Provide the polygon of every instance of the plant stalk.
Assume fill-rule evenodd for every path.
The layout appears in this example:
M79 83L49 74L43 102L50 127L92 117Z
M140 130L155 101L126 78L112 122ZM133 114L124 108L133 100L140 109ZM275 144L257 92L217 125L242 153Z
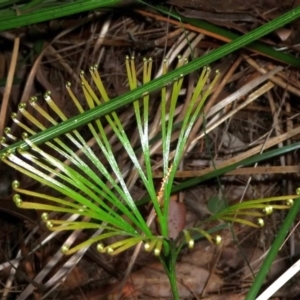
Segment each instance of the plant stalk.
M176 277L176 262L178 253L174 250L176 250L174 243L172 241L169 243L170 249L170 253L166 256L162 255L159 257L162 264L168 277L172 293L173 299L174 300L180 300L179 294Z

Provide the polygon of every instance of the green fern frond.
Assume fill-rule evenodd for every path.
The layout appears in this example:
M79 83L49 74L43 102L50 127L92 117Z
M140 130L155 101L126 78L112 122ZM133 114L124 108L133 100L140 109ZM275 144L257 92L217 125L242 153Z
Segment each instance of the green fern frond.
M25 102L19 105L19 111L30 126L16 118L17 114L12 114L13 121L25 131L21 138L28 144L30 150L26 151L19 149L15 152L7 151L1 158L5 163L53 190L53 195L25 190L19 187L19 183L14 180L13 187L15 192L14 199L17 206L21 208L71 214L78 216L76 221L52 220L46 212L41 216L48 229L54 231L96 229L103 229L102 233L72 248L62 247L64 253L69 254L97 242L99 250L112 254L117 254L143 241L145 242L145 249L152 250L158 256L164 244L162 239L168 239L168 211L170 195L175 173L184 152L188 136L216 79L203 91L211 70L205 68L200 77L179 133L179 138L173 154L170 147L176 106L183 80L183 75L161 90L161 119L162 149L164 177L158 195L154 186L152 171L149 135L150 94L145 93L142 98L132 102L143 155L137 155L116 112L106 115L104 119L124 148L138 177L150 196L160 227L161 237L156 236L151 232L149 225L141 214L132 197L117 159L107 134L103 119L98 119L87 124L89 135L94 143L93 148L83 135L81 130L75 130L45 143L42 147L33 144L28 137L46 129L45 123L55 125L68 119L66 115L61 111L52 98L50 92L45 92L44 99L48 106L47 110L39 105L36 96L30 99L29 104L35 112L34 115L27 110ZM90 73L95 89L86 80L84 72L80 74L86 105L90 109L110 100L96 66L90 67ZM139 86L134 58L125 57L129 89L134 89ZM143 65L142 84L151 81L152 59L144 59ZM71 89L71 84L67 82L66 87L68 93L79 113L84 113L84 108ZM106 246L101 241L116 236L125 238L120 241ZM7 138L1 138L2 145L7 146L7 139L16 141L8 127L5 131ZM178 66L184 65L188 61L179 57ZM167 60L164 60L163 74L167 72ZM25 201L28 197L34 201ZM99 152L104 161L99 159Z
M74 130L39 146L32 143L28 137L46 129L45 123L55 125L68 119L52 99L50 92L46 92L44 96L48 109L43 108L34 96L28 101L35 113L30 113L24 103L19 104L19 111L29 125L17 119L17 114L12 114L12 119L24 131L22 138L29 147L28 151L20 149L15 151L8 150L1 156L1 160L8 165L51 189L52 193L41 193L22 189L17 181L13 181L14 201L18 207L26 209L35 209L49 212L64 213L75 216L73 221L59 219L59 215L54 219L52 214L42 213L42 219L49 230L58 231L100 229L102 233L83 242L72 248L63 245L62 252L70 254L96 243L98 251L115 255L143 241L145 251L154 251L154 255L160 255L162 249L167 253L169 249L164 249L169 239L168 228L168 217L171 192L176 172L185 150L188 138L196 119L200 117L203 106L218 78L218 73L211 83L207 84L210 74L210 68L204 68L195 87L179 131L176 145L171 149L175 112L183 80L183 75L161 89L160 116L160 125L155 134L162 134L162 161L163 177L160 189L156 191L152 174L152 166L150 146L150 139L154 134L149 132L150 96L147 92L139 99L133 102L133 109L139 138L141 152L134 149L118 114L114 112L87 124L85 130ZM212 215L205 223L216 220L222 220L229 223L236 222L255 227L262 227L264 223L263 218L272 213L274 209L288 209L297 196L292 196L257 199L226 207ZM139 179L150 197L160 231L159 237L150 230L150 222L144 219L131 194L123 171L111 144L112 136L116 137L124 149L132 165L133 174ZM84 72L80 73L83 93L88 110L110 100L95 65L89 69L92 80L92 85L86 80ZM205 230L198 228L183 231L182 236L190 248L195 244L192 236L195 231L213 243L220 243L221 239L219 235L214 237ZM130 89L136 89L139 84L134 58L126 57L125 65ZM152 59L143 59L142 85L151 81L152 67ZM80 115L85 109L71 89L71 83L66 83L66 89ZM7 140L18 141L17 137L12 135L10 129L5 129L6 138L2 137L0 141L3 146L8 147ZM163 60L163 75L168 71L168 60ZM188 61L179 57L178 68ZM108 242L111 237L122 238L116 242ZM88 132L90 140L86 139L82 132ZM283 204L277 202L289 199ZM25 201L28 197L32 201ZM109 131L105 125L109 126Z

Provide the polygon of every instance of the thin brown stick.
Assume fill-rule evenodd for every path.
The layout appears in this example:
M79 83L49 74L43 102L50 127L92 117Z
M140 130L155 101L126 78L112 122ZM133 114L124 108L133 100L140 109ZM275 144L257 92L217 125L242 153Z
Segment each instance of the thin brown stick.
M269 80L275 84L295 95L300 96L300 92L299 89L296 88L285 82L280 78L278 77L272 76ZM270 68L267 70L258 65L251 57L245 54L242 54L242 56L246 62L262 74L263 74L267 73Z
M14 39L14 45L11 60L9 69L3 98L1 107L0 118L0 136L3 136L4 129L6 118L9 100L13 83L13 80L16 68L18 55L19 51L20 40L19 36Z
M216 165L216 169L218 169L226 167L239 162L243 160L256 154L260 153L261 149L261 145L259 145L255 147L236 156ZM279 142L284 141L291 138L296 135L300 134L300 126L298 127L293 129L288 132L284 133L279 136L271 138L267 141L264 148L265 150L274 146L278 144ZM201 170L199 170L196 176L202 176L211 172L215 170L215 167L211 167Z

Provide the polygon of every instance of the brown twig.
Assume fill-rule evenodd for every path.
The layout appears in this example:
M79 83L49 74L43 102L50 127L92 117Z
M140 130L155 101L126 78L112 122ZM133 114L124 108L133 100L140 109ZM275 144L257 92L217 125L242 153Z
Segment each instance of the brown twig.
M6 119L7 112L9 100L13 83L13 80L16 68L18 55L19 51L20 40L19 36L14 39L14 45L11 60L9 69L3 98L1 107L0 118L0 136L3 136Z

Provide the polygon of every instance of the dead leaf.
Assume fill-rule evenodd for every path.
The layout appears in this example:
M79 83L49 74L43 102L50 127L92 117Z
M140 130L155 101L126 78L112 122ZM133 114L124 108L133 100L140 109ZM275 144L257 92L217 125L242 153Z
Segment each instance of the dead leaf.
M168 226L169 233L169 237L173 239L176 239L180 232L185 228L186 220L186 209L185 204L180 202L176 201L177 197L172 197L169 205Z
M250 265L255 274L259 271L262 264L266 256L264 251L256 247L257 248L247 248L245 254L246 252L247 257L250 262ZM272 281L275 279L280 275L286 270L286 264L284 260L278 255L277 256L272 265L268 274L267 279L268 281ZM252 274L250 269L246 267L244 271L244 275L245 279L250 277L251 276L252 278Z
M245 295L229 294L224 294L220 295L212 295L204 298L201 300L243 300L245 299Z
M215 254L216 245L213 244L206 240L201 241L197 243L195 247L191 252L187 254L182 256L181 261L187 263L200 267L209 268L209 266Z
M281 28L275 31L276 35L277 34L281 41L286 41L291 35L292 34L292 30L290 29L285 28Z
M251 278L258 272L265 258L265 252L262 250L256 247L241 248L241 249L232 246L224 248L220 257L218 264L218 268L228 273L237 275L240 274L239 277L244 280ZM278 256L272 265L268 275L268 280L273 280L279 276L286 268L285 262ZM249 263L251 270L246 262L246 258Z
M201 294L210 275L209 283L206 287L206 292L210 292L217 291L222 286L223 282L219 276L215 274L210 274L207 270L188 263L177 263L176 268L176 273L178 284L179 295L181 299L186 297L190 297L196 294ZM171 290L168 278L161 264L160 263L156 263L143 268L130 276L132 286L133 286L136 291L140 291L141 294L155 298L159 297L168 298L172 296Z
M71 290L81 286L88 282L89 278L87 273L84 269L77 265L73 269L63 282L61 287L65 289L71 289Z

